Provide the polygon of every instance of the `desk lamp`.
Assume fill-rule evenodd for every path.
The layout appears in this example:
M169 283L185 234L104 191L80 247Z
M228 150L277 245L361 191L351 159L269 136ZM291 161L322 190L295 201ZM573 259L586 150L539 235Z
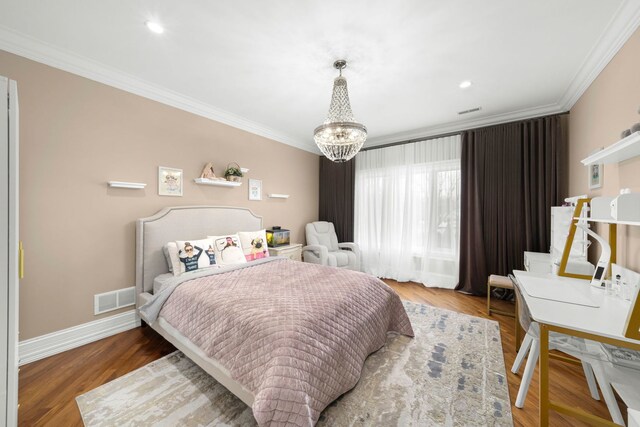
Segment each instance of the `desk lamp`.
M595 232L590 229L588 224L580 223L576 224L576 226L584 230L589 235L599 242L602 248L600 257L598 261L590 284L595 287L602 288L604 287L604 282L603 280L609 265L611 254L611 249L609 243Z

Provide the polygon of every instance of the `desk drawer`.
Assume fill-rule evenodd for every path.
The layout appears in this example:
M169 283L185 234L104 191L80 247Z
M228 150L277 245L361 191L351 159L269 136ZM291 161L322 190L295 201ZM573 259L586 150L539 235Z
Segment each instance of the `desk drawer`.
M552 272L552 267L551 254L547 253L528 252L524 252L524 263L526 271L534 273L548 273Z

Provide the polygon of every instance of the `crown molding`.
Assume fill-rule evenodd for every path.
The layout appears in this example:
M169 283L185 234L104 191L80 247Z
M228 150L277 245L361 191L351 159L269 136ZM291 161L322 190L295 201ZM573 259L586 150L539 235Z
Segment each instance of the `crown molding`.
M598 40L589 53L558 102L542 106L530 108L502 114L498 114L470 120L458 121L372 138L367 141L366 146L371 147L420 138L424 138L486 126L569 111L603 70L620 49L640 26L640 0L623 0L623 1Z
M414 139L424 138L488 126L520 120L565 112L559 104L549 104L547 105L524 109L506 113L496 114L475 119L470 119L462 121L449 122L444 124L426 127L405 132L390 134L385 136L372 138L367 141L366 147L369 148L381 145L406 141Z
M122 71L71 53L2 26L0 26L0 49L146 98L262 136L315 154L319 154L317 147L310 141L302 141L264 125L247 119L135 77ZM559 113L570 110L628 39L640 25L640 0L623 0L601 36L589 53L563 94L556 103L478 118L452 122L371 138L367 141L366 146L371 147L405 140L432 136L545 115Z
M73 74L147 98L251 133L262 136L293 147L316 154L320 153L312 142L304 142L269 127L217 108L192 98L148 82L117 69L58 48L0 25L0 49Z
M627 41L640 26L640 0L624 0L621 4L604 31L583 62L559 102L564 110L570 110Z

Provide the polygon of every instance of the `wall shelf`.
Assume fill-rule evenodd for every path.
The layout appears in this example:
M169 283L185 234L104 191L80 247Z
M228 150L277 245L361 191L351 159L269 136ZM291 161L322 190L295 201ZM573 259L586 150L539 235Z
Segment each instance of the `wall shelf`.
M586 166L599 163L608 164L617 163L640 155L640 131L632 134L608 147L589 156L581 161Z
M112 188L138 189L143 189L145 188L147 184L145 183L126 182L118 181L108 181L108 186Z
M613 219L609 219L589 218L575 217L572 219L577 220L585 220L589 222L602 223L610 224L627 225L636 226L640 226L640 221L620 221Z
M287 194L281 194L271 193L273 194L268 194L268 197L271 198L283 199L287 199L291 196Z
M194 181L196 184L205 185L217 186L226 187L238 187L242 185L242 182L237 182L222 180L215 180L204 178L195 178Z

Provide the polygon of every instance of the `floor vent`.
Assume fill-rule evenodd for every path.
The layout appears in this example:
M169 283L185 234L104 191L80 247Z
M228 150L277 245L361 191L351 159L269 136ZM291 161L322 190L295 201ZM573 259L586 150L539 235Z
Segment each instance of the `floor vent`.
M94 315L96 315L115 310L121 308L135 305L135 286L127 288L95 295L94 298Z
M481 110L481 107L477 107L475 108L474 108L458 112L459 115L467 114L469 113L476 112Z

